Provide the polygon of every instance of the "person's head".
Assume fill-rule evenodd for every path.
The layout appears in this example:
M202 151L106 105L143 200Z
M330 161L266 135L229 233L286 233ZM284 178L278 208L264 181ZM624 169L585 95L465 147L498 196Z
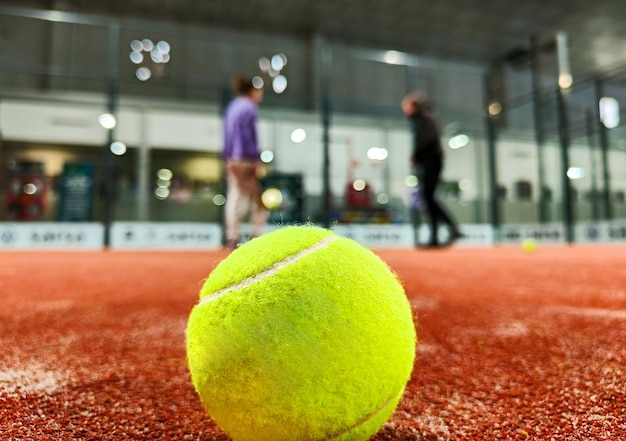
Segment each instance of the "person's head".
M237 95L242 96L246 96L248 97L257 103L261 102L263 98L263 88L256 88L250 78L243 76L236 76L233 82L233 86L235 91Z
M418 113L424 113L429 111L431 106L426 99L423 93L419 91L413 91L404 97L401 102L401 107L403 112L408 116Z

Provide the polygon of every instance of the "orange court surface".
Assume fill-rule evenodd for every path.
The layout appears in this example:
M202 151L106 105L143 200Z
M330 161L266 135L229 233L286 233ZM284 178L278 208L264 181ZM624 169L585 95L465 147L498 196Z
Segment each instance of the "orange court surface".
M431 250L375 250L400 276L415 313L419 340L413 374L395 414L371 440L626 440L626 248L622 246L578 246L542 246L530 253L517 246ZM189 313L197 300L201 284L226 251L205 252L0 252L0 439L5 440L230 440L207 415L191 384L185 358L185 329Z

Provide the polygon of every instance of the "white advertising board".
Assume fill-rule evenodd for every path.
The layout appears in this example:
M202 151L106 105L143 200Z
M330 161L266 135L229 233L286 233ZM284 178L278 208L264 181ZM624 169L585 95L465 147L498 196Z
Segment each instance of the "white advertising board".
M222 242L222 229L218 224L192 223L165 223L143 222L114 222L111 229L111 249L166 249L170 250L175 249L187 250L185 249L205 250L219 248Z
M104 233L102 224L96 223L65 223L43 222L22 222L18 223L0 223L0 250L88 250L99 249L103 248Z

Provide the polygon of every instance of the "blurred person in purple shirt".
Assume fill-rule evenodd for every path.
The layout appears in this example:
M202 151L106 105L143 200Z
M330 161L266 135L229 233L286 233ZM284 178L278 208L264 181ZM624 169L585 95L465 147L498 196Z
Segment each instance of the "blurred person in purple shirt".
M245 77L236 77L234 81L234 88L237 95L228 105L225 111L223 122L224 132L223 157L226 165L227 181L227 198L225 208L226 240L226 248L235 248L240 241L240 231L241 223L249 209L253 236L261 235L269 214L261 199L261 187L258 179L262 171L256 125L258 117L258 106L263 98L263 90L255 88L251 80Z

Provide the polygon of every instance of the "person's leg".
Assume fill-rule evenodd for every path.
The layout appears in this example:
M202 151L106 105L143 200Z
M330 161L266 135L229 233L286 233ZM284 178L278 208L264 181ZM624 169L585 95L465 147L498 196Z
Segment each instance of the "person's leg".
M261 235L268 218L269 212L263 204L261 196L262 190L256 172L257 170L254 162L243 162L241 170L238 175L239 181L239 187L241 192L250 204L250 219L252 231L252 236L256 237Z
M458 234L459 232L455 222L446 210L442 206L442 205L433 198L434 205L433 210L435 211L438 218L448 225L451 234Z
M232 162L227 163L227 183L228 187L227 196L225 207L225 221L227 246L233 248L240 240L240 228L242 220L246 213L248 208L248 199L242 186L242 168L240 163Z
M439 246L437 234L440 219L448 226L449 232L449 237L448 244L458 239L462 236L455 222L452 218L436 199L436 190L440 182L440 176L442 168L442 163L437 160L427 164L422 173L423 177L419 182L423 182L423 197L426 205L430 220L431 238L428 244L430 246Z
M418 174L419 178L419 183L421 187L423 200L425 204L429 219L430 239L427 244L429 246L438 246L438 241L437 233L440 208L435 199L435 195L438 179L438 174L436 169L432 167L432 164L425 164Z
M251 213L250 218L252 231L252 236L255 237L262 235L269 216L269 211L262 202L262 189L257 177L254 168L252 173L247 176L247 180L246 187L251 206Z

